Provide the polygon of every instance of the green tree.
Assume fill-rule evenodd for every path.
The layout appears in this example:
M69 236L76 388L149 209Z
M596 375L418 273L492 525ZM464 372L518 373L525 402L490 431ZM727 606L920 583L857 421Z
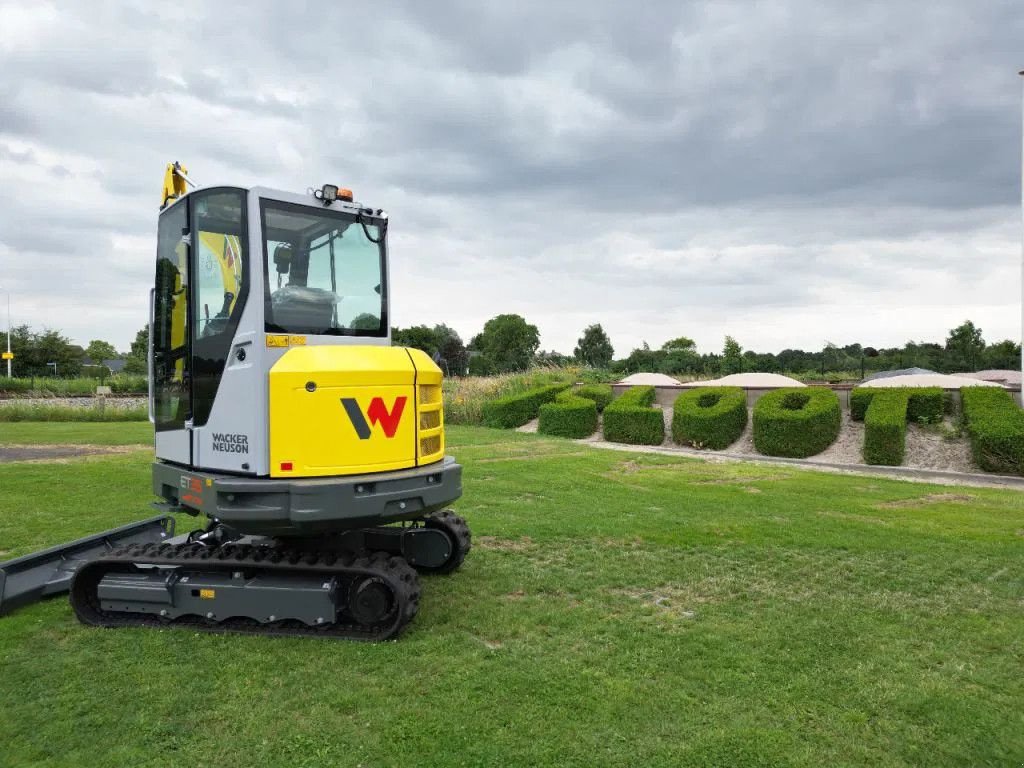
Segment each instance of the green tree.
M1011 340L1004 340L988 346L984 356L984 367L992 369L998 369L1021 370L1021 345Z
M392 328L392 342L397 346L409 347L419 349L432 357L438 352L438 340L433 329L424 325L419 325L403 329L397 328Z
M100 340L91 340L85 350L85 355L95 364L100 365L105 360L117 359L119 356L114 346L108 342Z
M26 325L11 328L11 348L15 356L12 372L20 376L33 376L52 375L55 368L49 364L55 362L57 375L63 377L75 376L80 372L84 353L81 347L71 343L69 339L56 330L46 329L36 332Z
M727 375L742 372L743 368L743 350L739 343L731 336L726 336L724 344L721 365L722 374Z
M148 374L148 357L149 327L147 325L137 332L135 340L130 344L130 351L126 359L124 372L135 374Z
M696 344L694 340L684 336L668 340L662 345L661 349L667 352L686 352L696 354Z
M947 362L951 371L977 371L982 363L986 345L982 336L982 330L978 328L970 320L966 320L961 325L951 330L946 340Z
M350 325L353 330L361 330L378 331L381 325L379 316L370 313L361 313L353 318Z
M453 329L443 324L434 325L433 331L438 352L448 375L464 375L468 368L468 352L459 334Z
M609 338L600 324L594 324L587 327L580 338L574 351L574 356L579 360L594 368L605 368L610 364L615 352Z
M474 346L483 356L489 369L496 373L526 370L539 346L539 333L537 327L526 322L524 318L516 314L503 314L490 319L484 326L483 331L474 338Z

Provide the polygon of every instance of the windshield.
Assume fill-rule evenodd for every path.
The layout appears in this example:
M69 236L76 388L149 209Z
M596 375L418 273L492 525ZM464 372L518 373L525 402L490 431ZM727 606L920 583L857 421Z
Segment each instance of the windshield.
M266 331L287 333L380 336L387 336L386 297L383 243L373 242L382 239L378 225L359 221L351 214L265 200L262 209L267 294Z

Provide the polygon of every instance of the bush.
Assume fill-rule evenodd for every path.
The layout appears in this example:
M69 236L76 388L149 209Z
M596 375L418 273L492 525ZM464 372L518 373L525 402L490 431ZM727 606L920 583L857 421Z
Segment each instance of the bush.
M738 387L699 387L685 392L676 399L673 408L672 437L674 442L681 445L691 445L698 448L721 449L726 448L738 439L746 426L748 418L747 402L744 390Z
M613 398L613 391L611 385L601 384L588 384L573 390L573 394L579 397L591 400L595 403L597 412L603 412L606 407L610 404Z
M557 395L554 402L540 405L538 431L544 434L577 439L587 437L593 434L597 427L597 419L598 407L594 400L578 396L577 392L565 391Z
M507 428L514 428L522 425L537 417L541 405L553 401L558 393L566 389L568 384L555 384L535 388L522 393L504 396L483 404L483 424L490 427Z
M609 405L604 411L603 428L604 438L609 441L632 444L651 445L661 444L664 439L664 417L661 409L651 407L655 399L655 390L653 386L638 386L629 389Z
M1024 474L1024 412L1018 407L1008 391L994 387L966 387L961 389L963 413L971 443L974 461L982 469L988 471Z
M905 437L910 398L907 392L899 389L882 389L871 401L864 418L865 432L863 455L867 464L897 466L902 464L905 452Z
M943 389L938 387L906 388L884 388L860 387L852 390L850 394L850 403L851 419L862 422L874 396L880 393L898 391L906 396L908 400L907 420L915 423L920 421L937 422L941 421L944 414L952 410L952 398L947 398Z
M804 458L821 452L835 441L840 431L841 415L839 400L835 392L825 387L795 388L777 389L762 396L755 405L753 417L753 437L756 450L765 455Z

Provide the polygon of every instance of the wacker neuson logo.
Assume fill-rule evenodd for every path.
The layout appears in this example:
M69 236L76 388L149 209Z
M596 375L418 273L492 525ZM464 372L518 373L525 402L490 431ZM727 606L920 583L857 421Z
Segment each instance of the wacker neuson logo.
M213 441L212 446L212 451L242 454L248 454L249 450L248 443L248 438L246 434L224 433L213 433L212 436Z
M390 410L386 406L382 398L378 397L373 398L366 412L365 417L356 399L352 398L341 398L341 402L358 436L362 440L370 439L372 433L371 425L379 424L387 438L393 438L397 430L407 399L404 395L396 398L394 404Z

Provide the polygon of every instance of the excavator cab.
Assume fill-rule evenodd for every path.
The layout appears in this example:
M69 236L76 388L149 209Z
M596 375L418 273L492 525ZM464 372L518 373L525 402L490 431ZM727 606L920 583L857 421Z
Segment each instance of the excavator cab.
M459 568L471 544L466 522L445 507L461 496L461 466L445 454L441 372L423 351L390 346L387 214L354 201L352 192L329 184L305 195L263 188L213 187L188 191L185 168L168 164L158 224L154 283L150 295L149 404L155 435L153 490L165 515L120 531L119 538L93 538L57 549L0 565L0 612L40 596L70 588L72 607L83 622L104 626L184 624L199 629L379 639L397 636L416 613L420 589L416 571L447 573ZM173 512L206 517L206 526L187 535L173 537Z

